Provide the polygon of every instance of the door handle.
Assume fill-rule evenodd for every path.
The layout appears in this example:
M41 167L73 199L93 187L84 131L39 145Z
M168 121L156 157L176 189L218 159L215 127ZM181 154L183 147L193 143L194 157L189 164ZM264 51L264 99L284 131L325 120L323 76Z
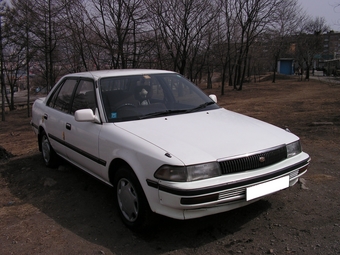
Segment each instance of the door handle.
M48 118L48 114L45 113L43 116L43 117L46 121Z
M66 129L71 130L71 124L67 123L66 124Z

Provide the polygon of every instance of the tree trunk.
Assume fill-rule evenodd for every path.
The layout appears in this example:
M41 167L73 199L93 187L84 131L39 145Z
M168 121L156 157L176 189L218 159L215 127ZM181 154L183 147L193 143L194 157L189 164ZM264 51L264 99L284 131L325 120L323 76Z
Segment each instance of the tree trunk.
M275 58L274 62L275 60L274 67L273 78L272 83L275 83L276 82L276 78L277 66L278 59L276 55Z
M27 117L30 117L30 81L29 68L30 70L29 61L29 37L28 30L26 27L26 44L27 42L26 49L26 71L27 79L26 77L27 93Z
M0 75L1 83L2 101L2 121L5 121L5 95L6 91L4 79L3 66L3 52L2 27L2 18L0 15Z
M309 81L310 68L307 62L306 73L305 80Z

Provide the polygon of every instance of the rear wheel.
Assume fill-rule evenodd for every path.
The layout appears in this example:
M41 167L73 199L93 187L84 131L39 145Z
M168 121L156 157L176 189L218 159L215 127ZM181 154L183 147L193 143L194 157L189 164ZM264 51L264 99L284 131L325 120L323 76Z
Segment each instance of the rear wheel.
M124 166L119 169L115 175L114 184L116 192L116 201L118 210L121 217L125 225L134 230L141 230L149 224L149 220L152 213L150 209L146 198L141 186L137 178L133 172L129 167Z
M41 145L41 150L43 159L46 166L51 167L56 167L57 165L58 156L57 155L53 149L49 141L47 134L44 131L41 136L41 141L40 139Z

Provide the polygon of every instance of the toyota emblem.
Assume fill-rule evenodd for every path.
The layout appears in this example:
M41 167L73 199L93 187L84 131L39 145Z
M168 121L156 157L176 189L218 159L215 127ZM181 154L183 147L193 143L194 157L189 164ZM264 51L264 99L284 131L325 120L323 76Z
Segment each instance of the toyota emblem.
M263 163L264 161L265 163L266 158L264 157L259 157L259 162Z

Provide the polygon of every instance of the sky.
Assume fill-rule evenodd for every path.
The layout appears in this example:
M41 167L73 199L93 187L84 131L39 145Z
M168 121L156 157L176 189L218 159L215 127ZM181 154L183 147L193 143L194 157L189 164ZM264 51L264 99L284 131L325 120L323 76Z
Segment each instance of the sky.
M340 31L340 7L336 8L333 7L337 4L340 4L340 0L298 0L303 10L306 11L306 14L312 17L324 17L327 23L333 31Z

